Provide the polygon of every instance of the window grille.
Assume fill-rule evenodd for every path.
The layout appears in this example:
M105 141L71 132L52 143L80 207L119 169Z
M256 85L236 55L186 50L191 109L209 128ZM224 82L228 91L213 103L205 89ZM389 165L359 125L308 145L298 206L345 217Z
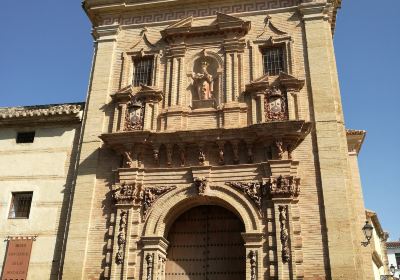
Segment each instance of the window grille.
M16 143L33 143L34 141L35 135L35 131L30 131L32 132L18 132L17 134Z
M263 58L264 74L267 74L271 76L279 75L280 72L284 71L284 60L283 49L280 47L275 47L273 48L266 48L262 50Z
M9 218L13 219L14 218L29 218L29 217L31 206L33 192L19 192L17 193L13 193L12 195L12 199L11 206L9 214Z
M133 60L134 66L133 85L136 86L140 86L141 84L146 85L151 85L152 78L153 64L153 57L149 56L150 57L146 57L138 58Z

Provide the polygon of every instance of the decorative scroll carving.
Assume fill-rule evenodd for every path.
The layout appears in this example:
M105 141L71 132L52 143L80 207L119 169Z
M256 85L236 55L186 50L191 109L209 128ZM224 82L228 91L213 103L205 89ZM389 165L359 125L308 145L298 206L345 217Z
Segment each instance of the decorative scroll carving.
M144 219L147 215L150 209L154 203L159 197L172 190L176 188L175 186L158 186L156 187L148 187L144 188L143 199L143 217Z
M258 208L261 209L261 203L262 197L261 184L258 182L226 182L226 185L236 188L242 191L248 196L249 196L251 200L255 203Z
M256 280L257 277L256 276L257 257L257 256L255 251L251 250L249 254L250 264L250 279L252 280Z
M198 194L204 196L206 191L208 187L208 182L206 178L202 177L195 177L194 180L194 185L196 188L198 192Z
M127 217L128 213L126 210L122 210L120 214L120 221L118 239L117 241L118 245L118 250L116 256L116 260L117 264L119 264L123 263L124 255L124 249L126 242L126 237Z
M152 280L153 261L153 257L152 254L148 253L146 256L147 267L146 280Z
M271 197L292 197L290 198L297 197L300 193L300 178L298 178L291 176L280 176L278 177L271 177L264 183L268 186L267 187L268 192Z
M265 108L266 120L284 120L288 119L287 112L287 108L286 99L284 95L280 89L276 86L273 86L271 89L267 90L266 95L264 107Z
M139 184L130 185L130 184L123 183L119 184L113 185L112 191L112 195L115 200L117 204L130 204L143 207L143 218L146 217L150 209L154 203L159 197L172 190L176 188L175 186L166 186L146 187Z
M287 214L287 206L284 206L280 205L279 208L279 212L280 212L279 216L280 226L280 237L282 245L282 260L285 264L286 263L290 261L291 255L289 247L289 233L287 227L287 219L288 221Z
M124 131L142 130L144 125L144 103L141 99L134 99L127 104L127 111L125 117L125 124Z

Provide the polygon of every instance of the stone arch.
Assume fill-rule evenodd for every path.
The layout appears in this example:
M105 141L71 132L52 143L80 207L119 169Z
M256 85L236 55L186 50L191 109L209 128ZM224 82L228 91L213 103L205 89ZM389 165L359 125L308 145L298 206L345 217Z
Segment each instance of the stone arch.
M166 236L170 227L177 217L189 209L201 205L216 205L224 207L237 215L242 221L244 225L246 233L262 233L261 216L252 202L242 193L232 188L217 186L211 186L206 196L202 196L198 195L194 188L178 188L159 198L152 208L145 225L143 236Z

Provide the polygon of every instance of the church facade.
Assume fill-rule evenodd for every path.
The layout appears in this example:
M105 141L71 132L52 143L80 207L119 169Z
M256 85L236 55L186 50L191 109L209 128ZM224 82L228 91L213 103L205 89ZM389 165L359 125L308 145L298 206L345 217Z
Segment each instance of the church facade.
M357 156L365 135L365 131L345 130L333 44L336 16L341 0L304 1L296 0L210 0L204 1L182 0L161 1L85 0L82 5L92 22L95 46L89 95L86 104L76 183L66 239L66 247L62 267L62 279L144 279L148 280L225 279L373 279L370 249L360 245L365 239L362 230L366 218L357 161Z

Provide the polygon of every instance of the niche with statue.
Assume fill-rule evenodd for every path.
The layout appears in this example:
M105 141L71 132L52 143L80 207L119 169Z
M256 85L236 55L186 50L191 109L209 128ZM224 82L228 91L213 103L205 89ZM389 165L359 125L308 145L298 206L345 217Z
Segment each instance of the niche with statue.
M220 103L220 99L221 73L221 69L220 65L217 60L213 57L205 55L203 51L201 56L194 61L192 73L189 74L191 79L191 83L190 87L191 91L192 107L193 109L202 108L214 107Z

